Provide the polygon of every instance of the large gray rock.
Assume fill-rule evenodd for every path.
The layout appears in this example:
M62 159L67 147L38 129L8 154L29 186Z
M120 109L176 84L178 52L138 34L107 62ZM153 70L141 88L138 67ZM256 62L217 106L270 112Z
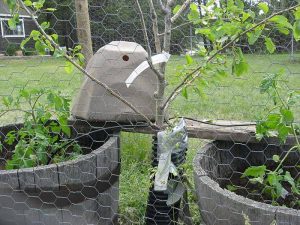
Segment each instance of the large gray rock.
M155 104L154 93L157 88L157 79L155 73L149 68L142 73L133 83L128 89L125 82L130 75L142 62L146 60L147 53L143 47L137 43L120 41L114 41L98 50L87 65L87 71L93 76L107 85L122 96L150 119L154 121L155 109ZM143 119L127 106L107 92L104 88L100 86L88 78L86 78L83 83L74 104L72 111L73 117L80 118L90 121L104 121L131 122L142 121Z

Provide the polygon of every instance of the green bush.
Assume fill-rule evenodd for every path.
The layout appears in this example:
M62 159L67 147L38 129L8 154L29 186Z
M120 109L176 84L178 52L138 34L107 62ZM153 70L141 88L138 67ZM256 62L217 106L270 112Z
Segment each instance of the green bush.
M10 45L9 43L5 51L5 55L10 56L15 56L16 52L16 51L20 50L20 49L19 45L14 43L10 43Z

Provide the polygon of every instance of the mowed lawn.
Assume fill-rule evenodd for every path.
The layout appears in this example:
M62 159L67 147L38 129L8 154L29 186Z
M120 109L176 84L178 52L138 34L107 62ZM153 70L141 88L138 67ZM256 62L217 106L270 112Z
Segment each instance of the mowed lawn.
M291 60L289 55L281 54L283 55L247 55L246 57L250 65L250 69L248 73L240 77L236 77L231 75L208 85L205 89L206 97L199 97L192 89L188 91L188 100L181 96L172 104L170 111L170 116L187 116L202 119L222 119L255 121L266 112L265 108L270 105L271 101L270 96L259 94L259 85L264 76L269 73L277 72L281 67L285 68L287 81L286 86L289 90L300 89L300 55L296 56L295 60ZM121 224L141 224L147 200L150 173L151 173L150 159L151 147L151 136L142 134L122 133L121 137L122 153L122 168L120 188L121 189L120 200L120 204ZM81 83L84 77L76 71L70 75L65 73L63 60L50 58L35 58L37 59L15 60L0 60L0 96L14 95L22 88L49 88L54 90L58 90L69 96L74 97L78 91ZM168 64L167 71L168 85L167 90L168 94L172 89L182 78L180 71L180 65L185 64L185 57L173 56ZM204 142L200 140L190 140L187 168L187 173L192 177L192 159L196 152ZM11 114L0 119L1 125L21 120L17 114ZM195 203L191 208L194 214L195 224L199 224L200 220ZM299 104L295 110L299 119L300 111ZM195 202L195 199L191 195L191 200ZM0 108L4 107L0 103Z

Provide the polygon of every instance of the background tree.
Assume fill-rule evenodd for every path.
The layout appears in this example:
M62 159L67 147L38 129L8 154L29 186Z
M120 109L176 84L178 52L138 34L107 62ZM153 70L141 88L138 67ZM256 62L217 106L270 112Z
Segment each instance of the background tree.
M93 55L92 42L90 24L89 11L88 0L75 0L76 17L77 25L77 34L79 42L79 43L82 47L82 52L85 57L86 63L90 60Z

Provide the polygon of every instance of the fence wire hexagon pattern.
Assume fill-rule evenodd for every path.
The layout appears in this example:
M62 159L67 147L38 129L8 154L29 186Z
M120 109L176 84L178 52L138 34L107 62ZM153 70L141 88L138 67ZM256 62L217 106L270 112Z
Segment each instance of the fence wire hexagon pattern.
M0 0L0 225L103 225L107 224L186 225L300 225L300 103L300 9L299 2L292 0L277 1L221 0L216 1L194 0L103 0Z

